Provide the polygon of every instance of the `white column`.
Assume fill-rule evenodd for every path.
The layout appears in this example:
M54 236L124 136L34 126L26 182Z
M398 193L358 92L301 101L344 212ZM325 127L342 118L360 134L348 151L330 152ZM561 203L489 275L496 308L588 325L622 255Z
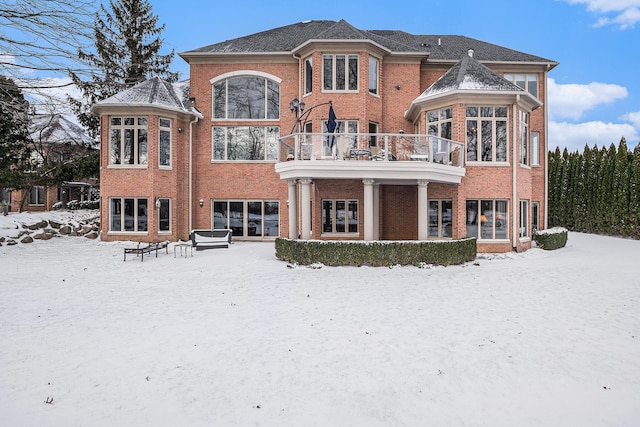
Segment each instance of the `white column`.
M304 178L299 181L301 185L301 198L300 202L301 206L300 208L301 214L301 240L309 240L311 237L311 209L310 205L311 201L311 186L312 180L309 178Z
M364 234L364 241L370 241L374 240L374 193L373 189L374 179L363 179L364 189L363 200Z
M418 240L427 240L428 236L428 207L427 192L428 180L417 180L418 190Z
M373 202L374 206L373 207L374 211L373 216L373 230L374 240L380 240L380 223L379 225L380 219L380 183L374 183L373 188Z
M289 232L288 239L297 239L298 233L297 219L298 215L297 208L297 179L287 179L288 189L288 210Z

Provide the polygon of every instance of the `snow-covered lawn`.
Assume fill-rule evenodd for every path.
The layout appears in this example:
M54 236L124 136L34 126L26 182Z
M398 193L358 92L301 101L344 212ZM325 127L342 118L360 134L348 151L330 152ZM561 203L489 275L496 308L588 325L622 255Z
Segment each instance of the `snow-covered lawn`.
M191 258L174 258L173 247L155 257L123 259L123 248L134 246L131 242L107 243L75 236L0 247L0 426L590 426L640 426L640 281L637 265L640 255L640 241L571 233L566 248L548 252L536 248L522 254L479 256L475 262L459 266L422 269L414 267L382 268L355 267L291 268L275 259L273 243L236 242L229 248L194 252Z

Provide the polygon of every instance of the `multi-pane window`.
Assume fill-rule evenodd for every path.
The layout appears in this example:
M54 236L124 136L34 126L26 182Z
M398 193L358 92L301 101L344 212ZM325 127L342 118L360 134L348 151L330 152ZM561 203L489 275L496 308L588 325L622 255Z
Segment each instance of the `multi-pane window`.
M429 200L428 205L429 203L429 222L428 233L429 237L452 237L452 200Z
M508 73L504 74L504 78L512 82L521 88L528 91L532 95L537 98L538 96L538 83L537 74L514 74Z
M213 83L213 119L221 119L240 120L279 119L280 101L280 84L261 76L253 76L249 75L230 77Z
M358 91L358 55L352 54L325 54L323 57L323 90L328 91Z
M452 107L449 107L441 109L427 112L427 134L451 140L452 138Z
M170 199L166 198L159 198L158 201L158 232L171 232L171 218Z
M305 84L304 86L305 94L309 94L312 92L313 84L313 69L312 58L310 57L304 60L304 72Z
M278 160L278 149L279 127L252 126L250 127L213 127L213 160L233 160L238 161L261 160Z
M531 164L534 166L540 166L540 132L531 132Z
M166 167L171 166L171 120L167 119L159 118L159 166L164 166Z
M328 133L327 124L327 120L323 120L322 124L324 136L323 145L323 156L333 156L334 149L346 151L357 148L357 140L358 126L358 120L336 120L336 127L332 135ZM342 144L338 148L338 141L345 141L345 137L344 134L353 134L355 136L346 138L346 144ZM338 151L334 154L340 154ZM338 134L342 134L344 135L336 135Z
M520 200L519 224L519 237L524 238L529 237L528 226L528 200Z
M109 209L109 230L113 232L144 232L148 231L148 198L111 198Z
M148 119L145 117L110 117L109 162L110 165L146 165L148 162L148 142L147 138L148 128Z
M539 229L540 223L539 225L540 217L540 202L536 201L533 201L531 205L531 221L532 233L534 233Z
M379 60L373 57L369 57L369 92L376 95L379 94L378 82L379 80Z
M213 225L214 229L231 229L234 237L279 237L279 202L266 200L239 200L235 201L227 200L217 200L213 202Z
M322 233L358 233L358 200L322 200Z
M373 122L369 122L369 143L370 147L374 147L378 145L377 136L378 131L379 127L378 123Z
M506 162L508 158L508 146L507 142L508 122L508 108L504 106L466 106L467 158L467 162Z
M527 165L529 164L529 113L524 111L520 111L519 115L520 133L519 139L520 151L520 164Z
M467 237L475 237L481 240L491 240L508 239L508 200L467 200L466 205L466 229Z
M45 204L45 187L41 186L33 186L30 191L29 196L29 205L38 205L40 206Z

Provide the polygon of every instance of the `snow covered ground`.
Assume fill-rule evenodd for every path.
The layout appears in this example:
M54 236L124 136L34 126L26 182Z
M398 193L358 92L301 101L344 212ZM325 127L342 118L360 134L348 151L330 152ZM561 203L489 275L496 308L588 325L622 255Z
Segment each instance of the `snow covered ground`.
M640 241L571 233L566 248L548 252L536 248L521 254L486 255L467 265L424 269L413 267L383 268L354 267L292 268L275 259L273 243L235 243L229 248L194 252L191 258L174 258L173 247L156 257L123 259L123 248L134 246L131 242L106 243L81 237L64 237L0 248L0 426L418 426L640 426L640 280L636 266L640 255ZM0 235L12 234L5 227L19 216L0 217Z

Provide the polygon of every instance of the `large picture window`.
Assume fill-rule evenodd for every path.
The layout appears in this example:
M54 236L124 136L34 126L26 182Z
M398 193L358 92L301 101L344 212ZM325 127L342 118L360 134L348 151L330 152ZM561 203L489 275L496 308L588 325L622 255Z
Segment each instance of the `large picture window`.
M268 160L278 160L278 149L279 127L267 127L253 126L251 127L213 127L213 160L247 161Z
M322 200L322 233L358 233L358 226L359 222L358 211L358 200Z
M467 237L475 237L481 240L501 240L508 239L508 200L467 200L466 205L466 227Z
M159 118L159 167L167 167L171 166L171 120L167 119Z
M113 232L144 232L148 231L148 198L111 198L109 210L109 229Z
M352 54L353 55L339 54L334 55L326 54L323 57L323 90L328 91L358 91L358 55Z
M240 200L236 201L224 200L215 200L213 203L213 225L214 229L231 229L233 237L279 237L279 202L266 200Z
M280 84L261 76L246 75L230 77L213 83L213 119L247 120L270 119L279 120L280 100Z
M109 133L110 137L109 142L109 165L146 165L148 162L148 142L147 138L148 126L148 119L145 117L111 117Z
M508 108L505 106L466 106L467 158L467 162L507 162L508 158L507 130L508 128Z
M450 238L452 235L452 200L429 200L429 222L428 233L429 237L444 238L442 237Z

